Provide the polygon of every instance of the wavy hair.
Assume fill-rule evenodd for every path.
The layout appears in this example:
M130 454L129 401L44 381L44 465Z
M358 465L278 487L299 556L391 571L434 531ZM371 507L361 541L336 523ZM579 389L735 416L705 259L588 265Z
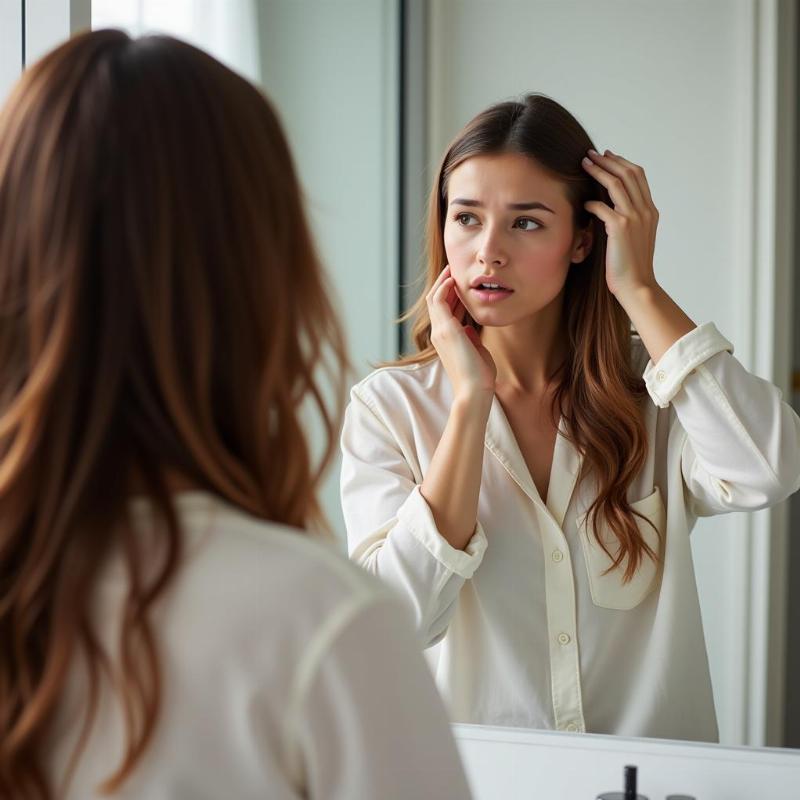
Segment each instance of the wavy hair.
M111 680L124 714L127 748L103 788L112 792L122 784L151 741L162 703L158 638L150 622L152 608L173 580L181 561L181 535L167 476L174 475L258 517L298 527L324 526L315 490L334 450L346 392L345 343L306 221L292 157L276 114L259 90L206 53L167 36L132 39L120 30L85 33L59 46L23 74L0 115L0 698L0 797L49 798L54 792L42 761L46 738L73 660L81 657L88 667L90 698L71 763L74 768L96 712L100 680ZM117 652L105 652L91 619L92 586L112 548L123 555L128 581ZM156 511L158 548L147 549L128 516L131 494L146 495ZM300 420L313 412L321 421L326 444L315 458Z
M597 495L587 511L596 540L613 561L608 571L624 566L622 580L628 583L645 557L657 560L657 555L640 534L633 515L644 517L631 509L626 491L646 461L648 442L640 404L647 395L644 380L634 371L631 361L631 325L625 311L608 289L605 278L606 231L603 223L583 208L587 200L599 200L611 204L607 191L581 168L581 160L594 145L583 127L563 106L547 96L533 93L518 102L510 101L494 104L471 120L450 144L442 160L429 197L426 234L427 265L420 279L425 283L417 300L400 321L411 320L411 338L417 350L391 363L398 365L429 362L438 356L431 342L431 325L425 298L447 262L443 234L446 216L449 177L460 164L474 156L516 153L532 159L563 183L574 212L573 221L576 229L592 228L593 249L583 262L571 265L564 289L564 328L568 346L568 357L550 378L557 384L551 407L565 417L568 438L584 455L583 474L596 477ZM619 544L613 553L599 532L598 515L603 518ZM466 324L481 328L467 313Z

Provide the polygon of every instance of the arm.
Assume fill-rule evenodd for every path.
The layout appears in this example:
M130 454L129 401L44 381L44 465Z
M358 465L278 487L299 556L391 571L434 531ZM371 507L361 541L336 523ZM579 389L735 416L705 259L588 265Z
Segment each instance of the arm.
M642 168L607 150L604 156L591 150L583 166L607 189L614 208L595 200L584 204L604 222L608 236L606 279L609 288L628 314L652 357L643 376L652 398L661 408L673 403L677 418L687 433L680 455L682 474L691 497L692 508L696 516L768 507L784 499L800 487L800 421L777 387L749 373L732 355L733 347L710 322L698 329L654 279L653 256L658 215Z
M463 549L472 536L476 520L482 470L485 432L494 393L496 369L493 359L472 327L464 324L466 309L461 300L450 267L446 266L426 297L431 325L431 339L453 388L453 403L445 429L432 458L421 488L421 494L427 500L442 536L456 549Z
M676 420L687 433L680 454L682 475L690 496L691 509L695 516L765 508L780 502L800 488L800 418L783 399L780 389L746 370L733 355L733 345L720 334L712 323L706 323L678 340L667 350L657 364L649 361L643 376L653 401L660 407L673 406Z
M409 798L435 798L439 800L460 800L471 797L443 705L428 669L421 656L404 610L392 600L369 601L336 615L340 621L327 629L325 642L314 665L303 665L301 671L309 674L308 687L300 704L293 740L304 765L306 796L314 800L399 800Z
M662 288L656 285L621 295L621 300L651 356L643 376L652 399L660 408L673 404L677 420L687 433L681 452L681 471L691 498L691 510L695 516L765 508L782 501L800 487L800 420L790 406L782 401L782 392L772 384L748 372L733 355L733 345L709 322L697 328Z
M453 548L463 550L472 538L476 523L483 462L485 433L491 402L490 396L466 400L456 399L452 407L442 436L437 446L422 484L420 492L430 507L439 532Z
M485 431L493 396L496 373L494 362L473 328L464 322L467 315L449 268L445 266L426 297L431 324L431 339L454 391L450 414L423 481L422 476L415 480L401 446L382 417L375 402L353 390L342 437L343 464L341 488L343 508L352 558L391 582L411 601L425 645L430 647L445 635L462 584L475 572L486 546L486 538L476 519L482 469Z
M351 557L363 567L393 585L410 603L425 646L435 644L445 633L463 582L470 578L481 562L486 546L485 534L473 515L469 540L463 548L455 548L440 532L432 511L403 452L403 446L382 417L373 398L356 386L346 412L342 435L341 499Z

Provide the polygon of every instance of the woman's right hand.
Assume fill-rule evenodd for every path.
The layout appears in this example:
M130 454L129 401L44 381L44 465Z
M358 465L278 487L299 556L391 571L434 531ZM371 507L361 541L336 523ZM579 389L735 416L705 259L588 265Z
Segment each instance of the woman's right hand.
M448 264L442 271L426 297L431 324L431 342L436 350L453 387L455 399L473 399L480 396L491 397L494 393L497 370L491 355L481 342L478 332L469 324L464 324L467 312L458 292Z

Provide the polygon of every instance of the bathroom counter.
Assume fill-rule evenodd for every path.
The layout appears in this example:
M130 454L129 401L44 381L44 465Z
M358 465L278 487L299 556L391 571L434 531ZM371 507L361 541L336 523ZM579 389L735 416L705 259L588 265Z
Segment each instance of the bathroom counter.
M630 764L638 766L638 792L651 800L663 800L668 794L686 794L701 800L800 800L800 750L736 747L668 740L627 738L593 734L574 734L523 729L455 724L453 730L474 795L475 800L593 800L601 792L622 791L624 765Z

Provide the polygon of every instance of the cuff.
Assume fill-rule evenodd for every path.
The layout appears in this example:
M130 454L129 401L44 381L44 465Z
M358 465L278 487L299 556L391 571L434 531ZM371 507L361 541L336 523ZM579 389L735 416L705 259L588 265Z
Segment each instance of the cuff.
M648 360L643 376L648 391L655 404L661 408L667 407L680 389L686 377L700 364L719 352L726 351L733 353L734 349L733 344L720 333L712 321L697 327L676 341L663 355L657 365L653 364L652 359Z
M447 569L466 579L470 579L481 562L487 546L487 538L481 525L477 521L475 532L464 550L457 550L445 540L438 531L430 508L420 491L420 487L416 486L408 497L399 511L398 518L410 532L430 553L438 561Z

